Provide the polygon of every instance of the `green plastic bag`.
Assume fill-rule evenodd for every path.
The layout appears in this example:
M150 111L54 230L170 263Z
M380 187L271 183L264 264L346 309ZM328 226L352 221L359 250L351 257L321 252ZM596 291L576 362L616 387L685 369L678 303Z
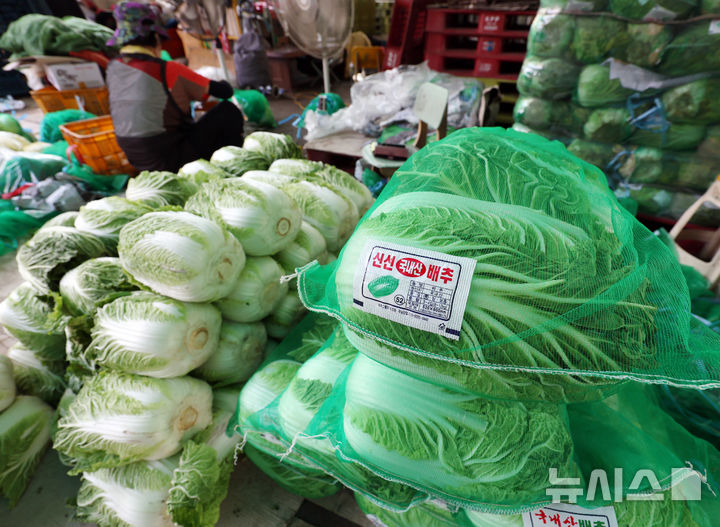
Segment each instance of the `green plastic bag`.
M45 114L41 123L40 132L40 140L49 143L53 143L64 140L59 127L67 123L82 120L93 118L97 116L91 113L75 109L67 109L58 111Z
M273 128L278 125L273 115L267 98L260 92L256 90L235 90L234 97L241 106L243 111L249 122L265 128Z

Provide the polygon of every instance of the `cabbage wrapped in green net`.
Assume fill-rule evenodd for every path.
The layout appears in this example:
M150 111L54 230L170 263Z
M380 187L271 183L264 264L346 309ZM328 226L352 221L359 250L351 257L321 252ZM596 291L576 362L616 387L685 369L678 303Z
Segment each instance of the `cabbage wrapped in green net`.
M692 189L697 191L704 192L716 179L720 174L720 157L716 156L708 157L698 154L693 154L681 157L677 162L678 167L677 174L678 174L674 184Z
M572 49L575 59L585 64L591 64L600 62L606 58L626 32L626 23L611 17L595 16L581 16L576 18L574 35L572 43Z
M607 6L608 0L583 0L579 1L575 0L542 0L540 5L544 8L557 8L564 11L581 12L591 12L604 11Z
M683 28L665 48L662 54L660 63L657 69L660 73L670 76L680 76L706 72L717 72L720 68L720 33L712 31L712 21L703 21L691 24Z
M541 9L533 20L528 38L527 55L542 58L570 58L570 45L573 39L575 23L575 17L560 14L553 10Z
M673 197L672 191L666 188L648 185L623 185L618 187L615 192L618 197L625 196L629 197L636 201L638 206L638 211L643 213L660 216L665 215L672 203Z
M624 34L618 40L613 52L613 56L626 62L645 68L653 68L658 64L665 48L674 36L668 25L647 23L628 23Z
M599 108L594 110L583 127L585 138L589 140L608 143L622 143L629 138L633 131L633 127L630 123L630 115L627 109L623 108Z
M700 5L701 3L701 14L720 14L720 0L701 0Z
M594 107L607 106L616 103L624 103L627 98L635 92L633 90L623 87L619 79L610 79L610 67L596 64L584 67L580 73L577 85L577 100L579 104L585 107Z
M523 95L538 97L552 100L565 98L571 95L577 84L579 68L571 62L556 58L544 59L539 59L528 57L524 62L517 81L517 89Z
M630 154L622 159L619 171L625 178L628 181L632 183L643 183L674 184L678 176L678 162L676 156L672 153L667 153L659 149L648 147L639 147L632 150Z
M672 20L678 18L683 18L690 14L697 6L699 0L609 0L610 10L614 13L620 16L631 19L641 19Z
M334 264L306 266L298 276L298 289L307 308L331 314L344 322L354 345L364 353L412 375L420 370L416 356L440 361L434 367L424 366L436 382L457 382L456 374L445 375L444 361L478 369L514 369L534 373L580 374L592 378L641 380L713 388L720 380L720 367L715 366L717 335L699 326L690 313L687 287L676 260L658 240L647 236L647 230L616 202L601 171L569 154L562 144L531 135L493 129L460 130L414 154L390 181L378 203L366 214ZM370 303L372 299L356 292L356 272L370 268L363 251L372 243L388 243L474 258L477 264L457 341L425 329L361 309L357 301ZM696 359L702 356L705 363L701 372Z
M636 128L629 138L628 142L632 144L637 145L658 148L671 151L682 151L695 150L703 140L706 134L706 127L702 125L690 124L671 124L668 129L664 131L648 129Z
M623 150L623 146L589 141L581 139L574 139L568 146L568 151L583 160L603 170L605 170L612 160Z
M708 124L720 122L720 78L708 78L694 81L668 90L662 96L662 102L668 119L673 122L693 124Z
M460 527L455 514L442 504L429 502L416 505L403 512L391 511L381 507L359 493L355 493L355 498L360 508L373 524L379 527L406 527L410 526L435 527Z
M297 467L283 461L254 447L248 443L243 449L246 456L267 475L283 488L294 494L310 499L316 499L334 495L341 490L342 485L331 477L319 472L304 471Z

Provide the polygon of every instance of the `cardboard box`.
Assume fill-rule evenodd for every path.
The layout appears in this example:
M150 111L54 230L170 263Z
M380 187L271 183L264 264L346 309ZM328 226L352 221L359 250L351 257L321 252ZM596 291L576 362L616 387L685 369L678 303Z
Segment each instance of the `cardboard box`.
M45 67L46 76L51 84L58 90L72 90L90 88L100 88L106 86L99 65L93 62L83 62L81 63L67 63L47 65Z

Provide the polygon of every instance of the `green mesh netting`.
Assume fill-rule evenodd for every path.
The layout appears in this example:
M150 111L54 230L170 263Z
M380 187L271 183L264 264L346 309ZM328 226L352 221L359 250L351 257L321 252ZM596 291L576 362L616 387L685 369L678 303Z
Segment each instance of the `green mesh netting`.
M662 491L686 479L698 478L703 498L692 513L693 525L708 527L720 504L713 496L719 489L715 478L720 454L707 442L694 437L662 410L653 387L633 382L602 401L575 404L535 403L500 401L463 392L418 379L381 364L354 349L341 333L334 333L311 359L288 375L271 375L282 387L265 396L266 406L246 413L236 423L247 438L262 435L285 463L299 456L334 477L374 505L401 515L430 499L442 501L454 510L458 507L489 513L515 514L533 510L552 502L547 490L552 488L549 469L557 469L557 478L577 478L579 487L588 490L577 499L580 506L593 507L612 504L613 499ZM606 471L613 482L607 493L589 490L596 470ZM249 409L249 392L240 395L240 414ZM637 478L639 471L652 471L652 478Z
M595 398L627 379L703 388L720 387L720 338L691 317L688 289L677 261L664 245L620 206L599 170L569 154L563 145L509 129L463 129L413 155L397 172L360 224L335 263L325 266L311 264L301 270L298 283L301 296L308 309L327 313L343 321L347 336L358 349L380 361L424 379L476 393L512 399L578 401ZM359 261L367 243L387 242L476 260L468 300L457 340L380 317L357 308L353 287L364 261ZM522 373L561 375L536 377Z
M234 97L241 106L243 111L249 122L253 123L261 127L268 128L273 128L278 125L274 117L268 101L264 94L256 90L234 90Z
M40 140L49 143L53 143L64 140L59 127L70 122L95 118L94 114L76 109L68 109L54 112L45 114L41 123L40 132Z

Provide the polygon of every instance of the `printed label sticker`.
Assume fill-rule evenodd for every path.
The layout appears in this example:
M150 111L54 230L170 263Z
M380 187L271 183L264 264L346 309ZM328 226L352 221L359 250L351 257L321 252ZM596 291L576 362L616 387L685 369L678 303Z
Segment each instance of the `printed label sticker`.
M593 509L589 509L569 504L552 504L534 511L523 514L524 527L619 527L613 507L604 507Z
M458 341L467 300L476 264L474 259L448 255L440 252L425 250L391 243L369 240L365 246L356 271L354 283L354 307L407 326L438 334Z

